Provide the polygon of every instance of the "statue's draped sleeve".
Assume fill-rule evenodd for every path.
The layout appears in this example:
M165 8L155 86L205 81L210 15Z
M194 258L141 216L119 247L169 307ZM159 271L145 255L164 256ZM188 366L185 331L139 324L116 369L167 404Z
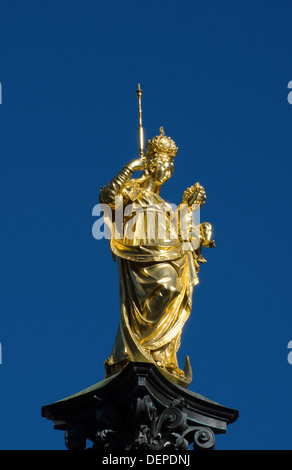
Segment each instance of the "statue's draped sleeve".
M125 165L115 177L107 184L101 188L100 193L100 202L107 204L114 207L116 196L122 195L122 191L127 182L129 181L133 173L133 171L129 166Z

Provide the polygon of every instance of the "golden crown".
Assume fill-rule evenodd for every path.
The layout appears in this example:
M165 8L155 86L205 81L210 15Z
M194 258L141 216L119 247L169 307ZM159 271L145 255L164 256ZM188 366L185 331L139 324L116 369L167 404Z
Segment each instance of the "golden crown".
M177 153L178 147L176 147L175 142L169 137L165 136L164 132L163 127L160 127L160 135L154 137L145 144L146 151L145 156L149 164L155 160L160 159L173 160Z

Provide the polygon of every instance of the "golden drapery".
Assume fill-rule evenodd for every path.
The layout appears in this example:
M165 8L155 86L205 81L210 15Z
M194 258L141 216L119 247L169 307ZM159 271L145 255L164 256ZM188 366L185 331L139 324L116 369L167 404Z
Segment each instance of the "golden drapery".
M176 228L173 224L174 213L171 207L158 195L133 185L128 188L124 188L120 193L123 197L124 208L123 235L120 239L112 236L110 246L118 264L120 296L120 321L114 346L111 354L105 362L106 377L120 371L129 361L148 362L154 363L167 376L181 385L188 386L191 380L191 370L187 357L185 371L179 370L176 353L179 347L182 329L191 312L193 287L198 281L192 248L186 250L178 236ZM112 198L110 205L114 212L117 208ZM131 210L127 212L128 205L131 204Z

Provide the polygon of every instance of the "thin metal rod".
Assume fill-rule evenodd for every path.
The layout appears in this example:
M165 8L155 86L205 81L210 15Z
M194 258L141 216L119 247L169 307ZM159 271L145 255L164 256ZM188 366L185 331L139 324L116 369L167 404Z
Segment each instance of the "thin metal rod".
M138 110L139 122L138 135L139 149L139 153L140 157L143 157L144 155L144 132L142 124L142 107L141 103L142 93L143 93L140 87L140 85L138 82L138 89L136 92L138 99Z

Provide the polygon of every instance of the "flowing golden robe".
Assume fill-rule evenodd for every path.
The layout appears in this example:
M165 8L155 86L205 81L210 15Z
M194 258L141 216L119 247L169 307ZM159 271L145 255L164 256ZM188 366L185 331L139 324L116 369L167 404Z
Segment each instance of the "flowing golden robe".
M131 170L125 167L110 183L101 189L100 201L109 205L114 213L110 244L111 250L118 264L120 295L120 322L114 346L111 355L105 362L106 375L109 376L119 371L130 361L149 362L156 364L164 373L186 387L191 382L191 371L187 361L186 374L179 369L176 354L179 347L182 329L191 312L193 287L198 281L193 249L190 243L186 246L178 237L173 209L160 196L144 189L130 180ZM115 214L123 203L122 238L117 238L115 231Z

